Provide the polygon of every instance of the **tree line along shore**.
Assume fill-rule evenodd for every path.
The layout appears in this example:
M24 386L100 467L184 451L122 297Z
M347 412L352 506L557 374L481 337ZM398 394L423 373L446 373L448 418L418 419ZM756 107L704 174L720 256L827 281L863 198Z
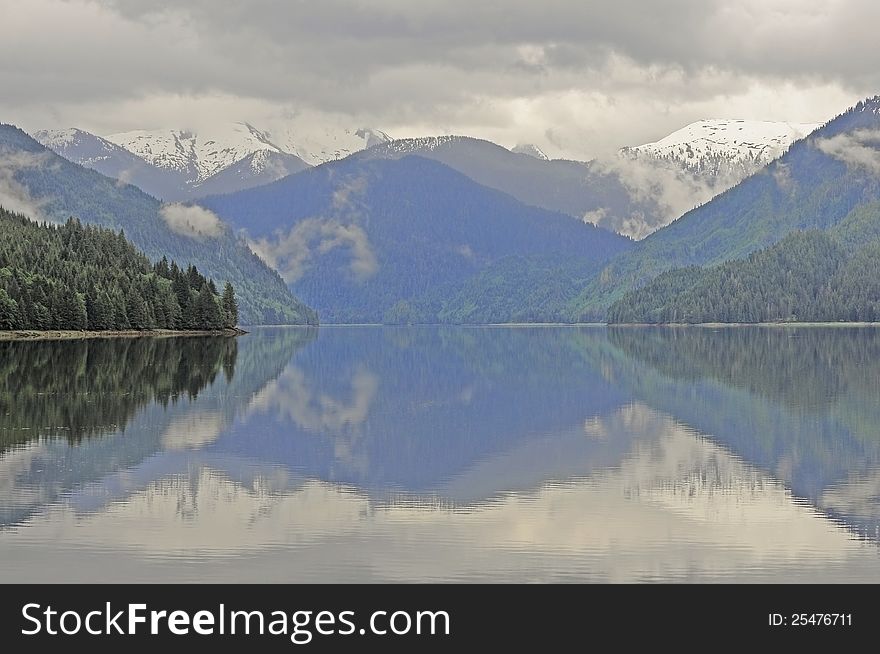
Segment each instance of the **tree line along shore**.
M72 218L62 225L36 222L0 208L0 332L7 338L34 339L45 333L57 338L81 337L85 334L141 335L152 334L238 333L238 303L233 286L228 281L220 292L212 279L206 277L194 266L183 267L165 257L154 264L127 240L124 233L89 225Z

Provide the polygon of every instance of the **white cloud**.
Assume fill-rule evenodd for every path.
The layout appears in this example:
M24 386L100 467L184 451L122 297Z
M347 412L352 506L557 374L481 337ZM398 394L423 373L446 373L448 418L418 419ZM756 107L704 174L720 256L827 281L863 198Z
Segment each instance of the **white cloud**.
M867 1L715 0L648 3L632 0L549 0L550 5L523 0L477 4L459 0L411 2L372 0L356 5L338 0L304 4L261 0L257 11L230 0L116 1L99 3L82 0L0 0L0 59L7 64L0 69L0 113L28 129L77 125L99 134L137 128L198 127L205 120L247 120L269 130L286 116L303 113L356 128L368 124L400 137L447 133L481 136L506 145L533 142L551 155L582 159L614 152L618 147L654 140L694 120L711 116L821 122L880 87L880 71L864 53L873 51L880 5Z
M28 189L16 179L16 173L24 169L40 167L46 164L49 156L47 152L35 153L20 151L13 152L0 150L0 205L7 210L24 215L33 220L44 221L48 220L43 211L44 206L48 203L49 198L33 198Z
M876 175L880 175L880 130L858 130L851 133L840 134L826 139L816 139L815 144L821 151L851 166L864 168Z
M686 171L673 162L623 155L603 159L597 162L604 172L616 175L634 200L653 210L650 218L642 211L637 211L628 216L608 216L604 210L593 211L584 216L584 220L635 238L640 239L661 228L695 207L707 201L739 180L739 178L727 180L723 175L714 179L712 183Z
M335 219L317 217L306 219L297 223L286 233L281 233L271 238L261 238L250 241L251 248L271 266L277 269L288 283L294 283L302 277L314 256L325 254L337 247L348 248L351 254L350 270L355 280L361 282L367 280L378 272L379 264L370 244L367 234L358 224L344 224Z
M600 208L586 212L582 218L585 223L596 225L600 225L608 212L606 208L600 206Z
M161 210L161 216L172 230L179 234L196 238L217 238L224 232L224 226L221 220L212 212L199 206L184 205L179 203L165 204Z
M332 217L318 216L307 218L298 222L285 232L280 230L272 237L266 237L250 240L250 247L268 264L276 269L289 284L294 283L303 276L314 257L326 254L336 248L348 249L351 257L349 267L353 280L363 282L374 276L379 271L379 263L370 243L367 233L358 223L362 215L358 207L358 198L367 190L367 181L364 176L350 178L340 178L333 192L331 206Z

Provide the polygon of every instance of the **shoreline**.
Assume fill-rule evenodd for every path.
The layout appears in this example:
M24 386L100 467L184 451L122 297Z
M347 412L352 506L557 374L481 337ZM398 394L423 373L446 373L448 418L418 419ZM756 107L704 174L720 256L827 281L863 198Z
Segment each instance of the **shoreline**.
M880 327L880 322L847 321L825 322L768 322L748 323L744 322L674 323L608 323L595 321L588 322L482 323L419 323L406 325L375 323L331 323L323 324L319 327L332 329L345 328L509 328L560 327L580 328L584 327L597 328L617 327L638 328L687 328L692 327L711 328L734 327L846 327Z
M708 328L712 329L757 327L762 328L880 328L880 322L786 322L738 323L603 323L599 322L579 323L506 323L460 324L393 325L373 324L328 324L321 327L338 328L433 327L484 328L535 328L539 327L600 328L627 328L631 329L658 328ZM84 340L130 338L212 337L235 337L251 333L242 328L217 330L139 330L100 331L50 330L18 330L0 331L0 342L15 342L61 340ZM272 325L252 327L256 329L267 327L317 328L309 325Z
M156 337L199 337L216 336L235 337L249 333L241 329L237 329L209 330L164 330L160 329L148 330L92 331L57 330L20 330L0 331L0 341L25 341L102 339Z
M867 322L859 321L845 322L841 321L833 322L808 322L759 322L755 323L735 322L683 323L608 323L606 327L645 328L687 328L691 327L708 328L751 327L771 327L775 328L798 327L819 327L823 328L834 327L846 328L859 327L880 327L880 322Z

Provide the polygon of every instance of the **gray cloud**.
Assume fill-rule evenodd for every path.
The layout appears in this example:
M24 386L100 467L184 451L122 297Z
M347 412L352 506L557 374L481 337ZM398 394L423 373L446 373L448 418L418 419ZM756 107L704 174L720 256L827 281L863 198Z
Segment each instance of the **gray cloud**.
M767 169L774 179L777 185L781 190L789 192L793 189L795 183L792 177L789 165L778 161Z
M10 211L24 215L32 220L43 221L49 220L42 210L50 198L33 198L28 189L16 179L16 173L23 169L39 167L45 165L49 157L47 152L35 153L20 151L8 151L0 150L0 206Z
M379 268L378 262L373 252L367 235L363 228L355 224L344 224L335 219L330 218L315 217L300 221L287 232L278 234L273 238L261 238L249 241L252 249L271 266L277 269L288 283L293 283L300 279L306 271L310 262L315 255L322 255L337 247L349 248L351 253L350 270L355 280L364 281L375 275Z
M282 231L270 238L264 237L250 240L251 248L270 265L280 272L285 281L292 284L302 277L314 257L325 254L338 247L349 248L351 257L350 271L354 280L362 283L378 272L379 264L370 244L368 236L363 228L357 223L361 217L356 198L367 189L367 181L364 177L340 178L333 193L331 203L332 216L313 216L297 223L286 232Z
M849 134L841 134L825 139L816 139L815 144L821 151L850 165L866 169L874 174L880 175L880 130L858 130Z
M134 173L134 169L125 169L120 171L116 178L116 185L118 189L126 185L131 184Z
M195 238L215 238L220 236L225 229L221 220L212 212L199 206L192 206L176 203L163 205L161 209L161 216L171 229L177 233Z
M622 155L597 161L603 171L617 175L634 200L648 207L655 209L650 216L640 211L628 216L610 216L603 208L584 215L584 220L638 239L643 238L740 181L744 175L733 171L722 171L710 181L686 170L676 163L660 159L634 157Z
M482 136L506 144L532 141L557 156L584 157L657 138L691 120L717 116L806 121L823 120L880 87L880 71L872 57L880 6L871 0L847 0L835 3L815 0L672 0L658 4L635 0L466 2L462 0L384 0L301 2L266 0L244 3L231 0L117 0L98 2L79 0L0 0L0 83L4 89L0 111L30 128L76 123L99 133L138 127L193 126L205 117L249 120L262 126L291 115L337 120L351 129L367 123L399 136L452 132Z

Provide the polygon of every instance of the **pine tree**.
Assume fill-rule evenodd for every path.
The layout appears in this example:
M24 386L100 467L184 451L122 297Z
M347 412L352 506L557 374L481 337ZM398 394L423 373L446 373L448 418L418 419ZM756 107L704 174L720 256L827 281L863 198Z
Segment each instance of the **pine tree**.
M84 330L88 328L88 317L84 294L74 292L71 297L70 301L71 305L71 320L64 328L72 330Z
M137 330L142 330L148 328L149 324L146 304L143 297L137 289L132 289L128 296L126 303L126 311L131 328Z
M19 315L17 302L8 295L5 289L0 288L0 330L9 330L18 328L19 324Z
M221 308L214 294L212 294L207 284L204 284L201 289L197 297L195 304L195 318L199 329L221 329L223 326L223 318L221 312Z
M0 329L17 329L114 330L163 328L176 329L219 329L229 320L227 306L233 308L237 304L233 293L225 304L216 292L216 286L192 265L183 270L175 263L165 258L153 265L119 233L82 224L74 218L64 225L40 224L0 209Z
M238 307L233 286L228 281L225 285L222 300L222 305L224 316L224 326L230 329L235 328L238 323Z
M89 329L98 331L103 330L110 330L114 328L113 313L112 304L109 297L106 292L100 292L93 290L87 297L87 309L89 320Z

